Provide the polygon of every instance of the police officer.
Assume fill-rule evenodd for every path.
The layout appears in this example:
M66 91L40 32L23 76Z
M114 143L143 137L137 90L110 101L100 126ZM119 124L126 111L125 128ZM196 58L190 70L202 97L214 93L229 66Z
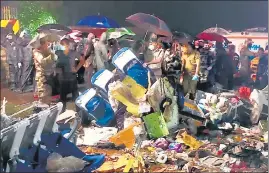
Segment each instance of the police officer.
M22 59L22 51L18 46L16 40L16 38L14 34L8 34L6 38L7 38L6 48L7 56L7 61L9 65L9 74L10 82L9 80L10 85L10 89L13 90L17 89L18 87L20 74L20 70L22 65L21 61Z
M22 32L19 39L18 43L20 46L21 47L23 56L22 61L21 75L20 82L20 91L23 92L27 92L25 91L30 90L33 89L28 87L33 83L32 79L33 63L33 59L32 48L27 47L28 44L31 40L30 36L25 32Z

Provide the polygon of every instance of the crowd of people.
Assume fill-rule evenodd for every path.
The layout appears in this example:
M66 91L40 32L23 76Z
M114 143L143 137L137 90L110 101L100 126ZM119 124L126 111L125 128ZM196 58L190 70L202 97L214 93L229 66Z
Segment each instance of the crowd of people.
M31 39L30 38L25 32L23 32L18 36L11 33L6 36L6 39L1 39L1 46L5 47L6 53L6 57L5 61L2 61L1 68L5 69L3 74L6 78L5 82L9 81L9 88L12 90L19 92L25 91L25 92L33 90L30 86L31 86L33 82L33 67L34 69L33 62L32 49L27 47L28 44Z
M157 79L175 70L179 70L181 76L178 82L181 83L184 95L194 100L197 87L202 90L207 91L213 88L216 82L222 86L222 89L231 90L240 85L248 85L260 89L267 86L268 64L268 59L264 49L260 48L258 53L251 52L250 48L253 42L249 39L245 41L244 47L242 49L239 56L235 51L235 46L231 44L216 42L214 51L212 51L212 42L204 40L191 40L180 42L176 39L174 39L168 43L163 41L163 38L151 32L146 39L136 41L131 45L131 49L138 58L143 64L145 68L149 68ZM26 85L31 85L31 76L34 76L35 92L38 96L40 101L45 104L51 103L52 95L60 95L60 99L65 105L67 101L67 95L72 92L72 99L75 100L78 95L78 88L77 73L83 66L84 70L84 77L86 88L92 88L91 77L97 70L106 69L113 71L114 67L111 63L111 59L121 47L116 39L107 40L107 35L105 31L99 39L91 33L79 43L75 43L69 36L65 37L58 43L52 43L45 37L40 39L40 47L32 49L27 46L29 39L26 34L17 37L11 34L8 35L5 44L3 44L7 51L7 61L9 65L9 82L11 90L22 91ZM173 65L176 61L179 62Z

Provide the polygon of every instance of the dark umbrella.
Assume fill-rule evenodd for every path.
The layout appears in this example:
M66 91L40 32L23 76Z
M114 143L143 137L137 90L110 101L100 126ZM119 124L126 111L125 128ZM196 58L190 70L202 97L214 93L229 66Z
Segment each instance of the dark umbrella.
M68 34L70 32L68 32L61 30L52 29L48 30L44 30L41 32L38 33L52 34L57 35L62 37Z
M53 30L64 31L67 33L72 32L72 31L69 27L59 24L46 24L41 26L36 30L39 32L39 33L43 31L49 30Z
M118 39L118 43L121 48L126 47L132 47L132 46L135 41L133 38L129 37L123 37L125 36L122 37Z
M126 18L126 21L132 24L141 29L146 30L144 31L155 33L155 34L170 37L172 37L172 34L169 28L164 21L152 15L147 14L143 13L136 13Z
M159 38L162 42L169 43L170 43L174 40L170 37L161 37Z
M96 28L118 28L120 27L118 23L112 19L109 18L105 16L97 15L93 15L91 16L87 16L81 19L77 24L77 26L84 26Z
M174 40L180 43L192 42L194 38L190 35L186 33L182 32L175 31L174 33L173 31L173 40Z
M132 47L132 45L133 45L135 41L133 40L122 40L118 42L118 43L120 47L120 48L127 47Z

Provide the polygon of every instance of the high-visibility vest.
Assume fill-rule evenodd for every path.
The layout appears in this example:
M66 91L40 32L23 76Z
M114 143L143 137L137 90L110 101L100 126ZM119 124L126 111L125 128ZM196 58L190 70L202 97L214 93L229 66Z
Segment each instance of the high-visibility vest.
M255 58L251 60L250 67L252 72L257 73L259 62L259 57L255 57Z
M259 62L259 57L255 57L255 58L251 60L250 67L252 74L257 74ZM252 78L255 82L256 78L256 75L251 75Z

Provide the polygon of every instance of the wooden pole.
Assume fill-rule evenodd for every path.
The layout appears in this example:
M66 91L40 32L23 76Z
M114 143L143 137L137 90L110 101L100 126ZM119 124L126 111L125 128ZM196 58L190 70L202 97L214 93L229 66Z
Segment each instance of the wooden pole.
M5 97L4 96L3 102L1 106L1 115L5 115L6 113L6 105L7 101Z

